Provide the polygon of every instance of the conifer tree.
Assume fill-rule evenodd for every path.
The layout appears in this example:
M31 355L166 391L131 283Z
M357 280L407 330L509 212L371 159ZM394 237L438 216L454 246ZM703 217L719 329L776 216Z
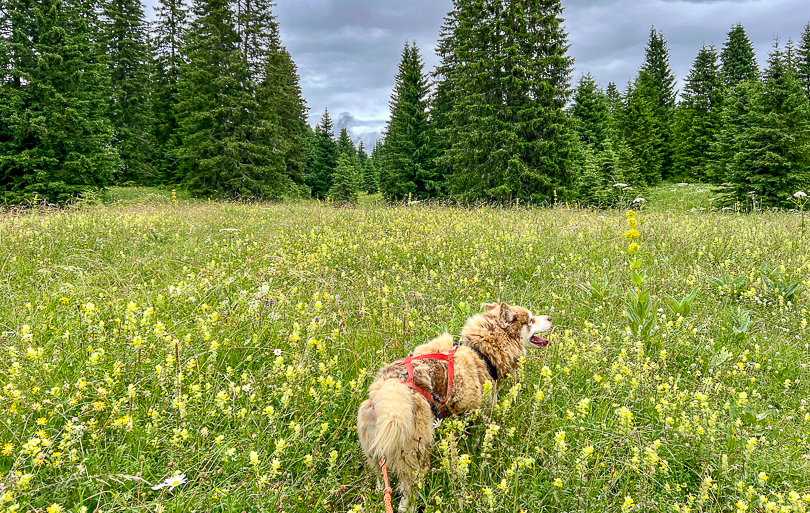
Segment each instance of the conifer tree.
M348 153L342 153L339 158L337 167L334 173L333 182L328 194L335 203L357 203L358 199L358 194L361 188L360 181L351 157Z
M629 83L623 96L623 106L617 115L616 124L619 135L629 148L635 160L637 173L625 173L626 183L636 186L657 184L661 179L661 157L659 153L659 139L655 130L655 121L653 108L647 94L643 94L638 86L638 77L634 83Z
M727 87L733 87L743 81L748 81L757 80L759 76L759 71L753 46L744 29L741 24L736 24L728 34L727 39L721 52L720 56L722 64L722 71L724 83Z
M450 73L456 101L447 133L452 144L443 159L454 168L449 190L460 200L466 202L479 200L509 202L516 198L532 203L550 199L556 190L559 198L565 199L575 193L578 142L570 118L562 111L570 95L572 59L568 54L567 35L563 29L562 8L559 1L549 0L504 3L496 0L458 0L451 49L453 55Z
M739 139L750 128L749 124L751 120L749 115L753 98L759 84L755 81L749 81L745 80L730 88L727 87L724 96L720 130L710 149L707 170L710 174L709 178L711 182L720 184L729 182L731 169L734 161L734 156L737 150Z
M239 38L235 29L233 15L226 0L195 0L193 11L196 18L187 32L187 43L184 49L188 61L183 65L178 85L180 132L184 145L177 151L186 171L185 181L190 189L198 193L241 198L278 198L285 194L287 186L282 152L276 151L274 141L278 140L278 125L259 115L259 107L245 57L239 47Z
M457 102L456 95L456 88L453 81L453 71L456 65L455 58L455 43L454 34L457 24L457 10L452 10L445 16L436 47L436 53L440 60L439 64L431 75L434 81L434 92L430 100L429 116L430 136L434 153L433 164L435 171L436 181L442 184L442 193L446 192L445 184L453 169L443 157L446 151L450 148L451 144L448 130L452 127L452 113Z
M803 89L806 96L810 99L810 22L805 27L804 31L802 34L796 54L796 63L797 77Z
M622 102L621 93L617 86L614 82L609 82L609 83L605 91L606 98L609 106L609 111L611 116L615 116L616 112L622 108Z
M722 118L722 103L724 96L722 80L719 69L718 56L716 48L703 46L695 59L686 82L681 102L677 108L675 128L675 170L677 175L705 181L710 177L709 164L709 156L712 145L720 131Z
M364 181L366 190L369 194L373 194L379 192L381 163L383 158L382 153L383 139L378 139L375 143L368 161L369 167L364 170Z
M347 155L353 164L357 155L357 151L353 141L350 136L346 127L342 127L337 141L338 151L340 155Z
M7 0L0 15L0 24L4 29L0 51L0 176L0 201L18 203L38 196L49 201L61 202L90 189L97 189L108 184L118 166L118 155L113 144L113 133L109 120L110 79L99 37L101 32L96 3L73 0Z
M247 60L251 80L255 83L261 83L267 75L267 55L280 51L281 45L278 23L272 9L275 3L271 0L234 0L235 16L240 43L240 47Z
M306 176L306 184L310 187L313 197L320 199L326 198L332 185L332 177L337 167L339 152L333 131L334 126L327 109L325 110L320 122L316 127L312 144L312 156L311 163Z
M575 121L575 127L581 141L597 151L602 151L605 139L609 137L610 121L610 106L608 98L595 81L590 73L582 75L574 93L570 113Z
M150 73L151 57L147 39L147 30L141 0L107 0L104 9L106 20L104 38L111 80L112 97L110 115L121 160L121 165L117 181L143 183L152 182L157 178L153 164L154 157L153 124L150 88Z
M727 197L744 203L751 197L761 206L787 207L791 205L788 200L796 190L805 190L810 184L810 104L802 89L794 70L788 65L786 53L775 46L769 57L762 84L755 84L749 108L746 114L747 129L736 134L734 153L728 169Z
M424 65L417 46L406 42L401 57L390 102L391 115L386 127L386 149L383 163L385 179L379 184L383 194L390 202L408 198L421 199L438 195L441 187L441 177L436 171L434 159L436 152L431 143L431 128L428 116L429 86L423 69Z
M373 194L374 192L373 182L369 183L373 180L373 164L370 157L366 151L364 142L361 140L358 144L357 150L356 169L359 175L360 189L368 194Z
M655 139L655 148L660 160L660 166L659 174L663 177L672 176L673 138L672 134L676 93L674 89L675 79L669 64L669 53L664 35L653 27L647 44L645 61L639 73L636 83L637 92L645 97L651 108L653 119L653 132Z
M264 68L260 76L261 80L256 86L256 95L258 103L257 115L262 126L272 138L267 144L282 156L283 160L285 186L288 190L287 196L309 196L309 191L303 181L307 164L307 144L311 130L307 124L306 119L308 109L303 98L296 66L287 50L278 42L266 50Z
M167 184L176 184L182 182L182 168L179 164L175 150L181 145L177 115L178 103L178 91L177 86L183 61L182 49L184 33L187 28L188 7L184 0L159 0L159 5L156 10L156 19L153 23L153 36L154 70L152 76L152 107L154 123L155 155L155 168L160 181Z

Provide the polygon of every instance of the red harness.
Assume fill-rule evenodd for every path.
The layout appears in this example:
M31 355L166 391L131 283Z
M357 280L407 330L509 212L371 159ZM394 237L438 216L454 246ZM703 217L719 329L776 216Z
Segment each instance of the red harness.
M404 384L421 394L429 403L434 411L434 415L445 418L451 414L446 406L452 388L454 372L454 354L458 346L454 344L452 349L446 354L434 353L416 356L410 356L399 364L404 365L408 374L408 377ZM425 390L414 383L414 372L412 362L416 360L435 360L447 362L447 381L446 394L443 400L439 401L439 397L435 394L431 395Z

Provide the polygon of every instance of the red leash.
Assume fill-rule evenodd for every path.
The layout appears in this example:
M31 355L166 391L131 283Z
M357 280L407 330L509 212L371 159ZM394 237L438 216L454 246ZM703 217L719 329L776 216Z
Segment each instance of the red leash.
M446 354L434 353L416 356L417 357L409 356L400 364L404 365L408 373L408 377L404 384L421 394L431 405L435 405L435 400L429 393L414 383L414 371L412 362L416 360L431 360L446 361L448 377L445 397L439 404L442 408L449 399L453 383L454 369L454 354L457 348L455 343L452 349ZM391 498L392 492L389 482L386 463L387 458L383 457L379 463L381 470L385 486L384 492L385 513L393 513L392 500ZM436 408L436 409L442 417L448 416L449 412ZM372 402L372 407L374 410L374 405Z
M384 492L384 497L385 507L386 513L393 513L392 500L391 498L392 490L390 486L387 472L386 461L386 456L379 462L381 469L385 486Z

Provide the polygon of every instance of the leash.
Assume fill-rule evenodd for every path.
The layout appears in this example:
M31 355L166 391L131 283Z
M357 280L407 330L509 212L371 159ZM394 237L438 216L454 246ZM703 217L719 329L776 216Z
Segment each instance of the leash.
M405 367L408 374L407 380L403 383L423 396L429 402L435 418L443 419L451 415L445 403L449 400L452 387L454 374L454 355L460 343L454 342L451 350L447 353L434 353L415 356L410 356L399 364ZM417 360L435 360L447 362L447 384L445 397L441 402L436 394L431 395L425 390L414 383L414 371L412 362ZM392 491L389 482L386 463L387 459L385 455L379 463L385 486L384 492L385 513L393 513L392 501L391 497ZM471 347L478 357L484 361L491 376L496 383L499 377L496 368L488 358L476 348ZM376 414L376 410L372 401L372 408Z
M386 463L386 457L383 457L379 464L381 468L383 478L385 486L384 492L384 497L385 509L386 513L393 513L392 501L391 496L392 492L392 488L390 487L387 470Z

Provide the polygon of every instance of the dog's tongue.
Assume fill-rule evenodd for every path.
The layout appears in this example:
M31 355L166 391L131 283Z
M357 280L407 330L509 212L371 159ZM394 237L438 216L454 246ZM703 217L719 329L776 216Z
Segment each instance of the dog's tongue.
M530 342L537 346L544 347L548 345L549 341L545 338L540 337L536 335L534 335L530 338Z

